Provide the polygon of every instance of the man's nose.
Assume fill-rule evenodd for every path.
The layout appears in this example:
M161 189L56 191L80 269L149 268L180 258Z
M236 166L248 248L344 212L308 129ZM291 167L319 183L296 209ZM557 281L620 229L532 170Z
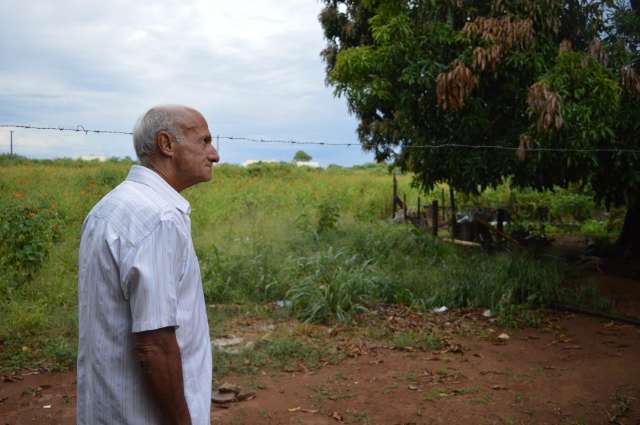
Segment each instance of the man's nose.
M218 152L213 145L210 145L210 151L207 156L210 161L214 163L218 163L220 159Z

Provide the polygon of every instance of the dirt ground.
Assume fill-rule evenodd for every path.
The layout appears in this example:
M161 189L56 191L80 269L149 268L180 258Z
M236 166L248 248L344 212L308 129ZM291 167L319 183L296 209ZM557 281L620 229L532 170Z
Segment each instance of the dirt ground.
M436 424L625 424L640 425L640 327L582 315L546 312L541 328L520 330L502 329L479 311L432 313L423 316L395 311L384 311L379 314L380 326L398 325L411 328L432 327L446 337L446 347L436 351L393 348L387 345L356 338L351 333L336 331L326 336L349 354L343 361L311 370L299 366L289 372L264 370L253 376L229 374L221 380L255 392L255 399L214 407L212 411L213 424L379 424L383 425ZM0 377L0 425L39 424L74 424L76 392L74 371L61 374L27 372L14 376ZM640 298L640 282L596 273L589 277L617 297L629 313L636 313ZM256 319L247 327L255 330L268 319ZM498 339L501 333L508 333L509 339Z

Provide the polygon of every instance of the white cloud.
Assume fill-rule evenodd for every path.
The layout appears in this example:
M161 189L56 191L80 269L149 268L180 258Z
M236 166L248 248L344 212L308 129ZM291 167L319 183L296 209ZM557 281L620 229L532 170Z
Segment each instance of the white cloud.
M185 103L200 109L208 119L214 132L238 136L334 141L356 141L355 120L349 116L343 100L334 99L330 88L324 87L324 67L318 54L325 45L317 18L323 3L313 0L238 0L234 2L199 0L186 2L174 0L146 1L5 0L0 8L0 54L5 59L0 65L0 122L34 123L53 126L82 124L86 127L129 130L139 115L149 106L160 103ZM85 137L84 142L65 142L48 134L29 134L33 151L48 156L56 149L44 148L56 142L63 156L105 154L104 143ZM226 149L232 161L237 162L263 154L267 156L280 155L277 159L288 159L295 146L232 145ZM330 162L372 160L370 155L333 149L322 154ZM131 155L119 140L109 144L109 154ZM38 138L48 142L35 143Z

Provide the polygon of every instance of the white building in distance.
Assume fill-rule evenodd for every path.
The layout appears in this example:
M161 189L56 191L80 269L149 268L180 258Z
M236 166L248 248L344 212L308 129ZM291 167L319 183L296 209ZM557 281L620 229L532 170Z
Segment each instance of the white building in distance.
M318 162L314 161L294 161L295 164L299 167L322 168Z
M242 163L243 168L244 167L247 167L254 164L265 163L279 163L279 161L273 160L247 160Z
M90 155L80 155L82 156L78 156L74 159L78 160L87 161L94 161L96 160L100 162L105 162L110 158L106 156Z

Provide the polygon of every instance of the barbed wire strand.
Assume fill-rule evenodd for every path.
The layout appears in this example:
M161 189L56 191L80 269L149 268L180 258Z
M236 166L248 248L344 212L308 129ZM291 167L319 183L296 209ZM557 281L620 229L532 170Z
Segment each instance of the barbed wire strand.
M319 141L306 141L298 140L254 138L238 136L232 136L216 135L215 138L225 141L239 141L270 144L269 143L281 144L304 145L313 145L327 147L342 147L361 146L360 143L335 143ZM62 127L51 127L28 125L4 124L0 124L0 128L18 128L34 130L70 132L80 132L82 133L132 135L132 132L112 130L88 129L79 124L76 128ZM570 153L597 153L601 152L618 153L631 153L640 154L640 149L610 148L563 148L541 147L534 147L530 148L526 148L526 152L547 152ZM500 150L517 151L521 148L508 146L494 145L472 145L452 143L444 143L446 144L428 145L405 145L404 148L409 149L445 149L450 148L480 150Z

